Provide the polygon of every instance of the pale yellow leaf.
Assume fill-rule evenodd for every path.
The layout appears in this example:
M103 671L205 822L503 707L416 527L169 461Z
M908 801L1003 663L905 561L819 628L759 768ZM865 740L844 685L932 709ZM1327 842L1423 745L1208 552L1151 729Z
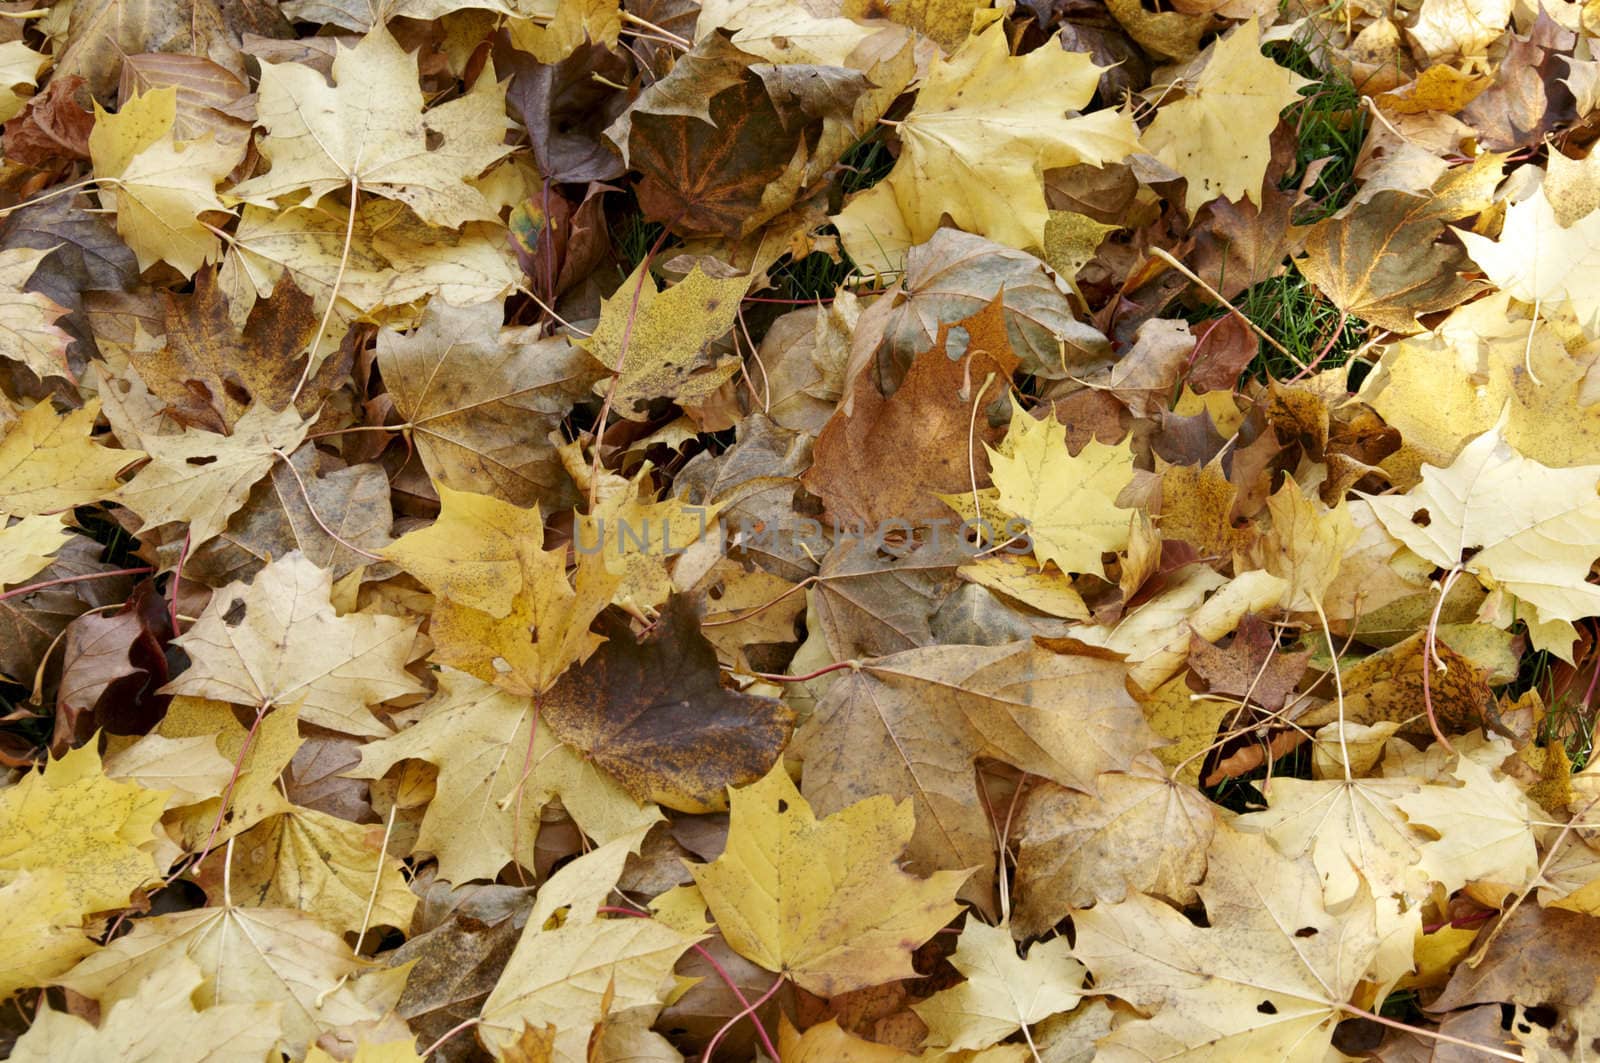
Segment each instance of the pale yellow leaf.
M245 503L253 486L270 472L278 451L289 454L303 441L307 427L293 407L278 412L257 404L245 412L228 436L190 427L179 435L145 435L140 441L152 459L130 482L120 487L113 498L140 515L146 529L178 521L187 524L191 551L225 530L229 520Z
M23 247L13 247L0 252L0 357L19 362L42 380L48 377L71 378L66 358L67 347L73 338L55 323L69 312L43 292L23 290L25 285L40 263L52 251ZM12 45L0 45L1 52Z
M1009 928L988 926L974 919L964 927L950 961L967 980L914 1005L913 1010L930 1028L926 1042L956 1050L985 1048L1022 1029L1078 1005L1085 972L1083 965L1073 959L1065 937L1033 943L1026 957L1019 956Z
M240 146L221 145L209 138L178 145L173 134L177 105L177 90L168 86L125 101L118 112L110 115L96 105L96 122L88 142L96 176L114 184L118 231L137 256L142 270L163 259L187 277L218 257L220 240L200 219L204 212L226 210L215 191L217 183L239 162Z
M275 1003L238 1002L197 1008L191 998L205 980L198 965L185 957L157 968L127 996L108 1005L98 1028L76 1015L44 1007L35 1015L32 1024L17 1042L10 1058L21 1063L101 1063L110 1059L123 1063L253 1063L266 1059L280 1038L282 1005Z
M23 517L16 523L0 529L0 588L23 583L50 565L54 555L72 536L62 515L32 515Z
M417 624L398 617L358 613L337 617L330 602L331 575L296 551L262 568L251 583L235 582L217 590L199 619L175 641L191 657L191 666L163 688L163 692L215 699L258 709L297 706L301 719L350 734L384 736L391 732L369 711L370 706L424 689L405 669Z
M1079 116L1093 97L1101 73L1089 53L1066 51L1054 39L1018 58L1010 54L1005 24L998 22L965 42L949 59L936 59L919 91L912 111L899 126L903 150L887 179L855 197L834 220L845 248L861 270L901 269L896 244L917 244L931 237L946 213L961 228L1019 250L1043 245L1048 215L1042 180L1043 170L1083 163L1097 165L1138 152L1138 133L1128 113L1107 108Z
M512 860L531 868L541 809L556 796L588 836L606 843L661 818L654 805L639 805L596 767L550 736L548 725L530 737L534 714L530 698L509 693L449 668L438 672L439 693L423 706L421 720L397 734L362 747L362 764L348 773L357 778L380 778L395 764L407 759L424 760L440 769L435 792L424 815L416 848L438 856L441 877L452 882L494 878Z
M332 88L319 71L298 64L262 62L256 119L269 133L259 146L271 169L232 188L233 196L264 207L296 192L308 193L300 205L311 208L328 193L353 187L404 202L426 223L447 227L497 217L483 196L468 183L511 149L502 142L510 124L505 115L505 91L488 66L470 91L424 114L416 55L406 52L381 23L351 48L339 47L332 66Z
M1092 439L1075 457L1066 449L1065 426L1052 417L1036 418L1014 403L1004 451L988 447L993 478L1001 508L1028 522L1028 534L1040 563L1053 562L1064 572L1104 576L1102 553L1119 551L1128 544L1130 511L1116 505L1116 496L1133 478L1133 454L1126 442L1111 447Z

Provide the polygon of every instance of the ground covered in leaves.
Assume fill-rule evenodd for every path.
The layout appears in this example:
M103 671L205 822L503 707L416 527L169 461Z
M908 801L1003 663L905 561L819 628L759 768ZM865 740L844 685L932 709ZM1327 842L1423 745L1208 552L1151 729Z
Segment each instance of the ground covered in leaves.
M1595 4L1510 0L1351 0L1327 9L1263 0L382 0L6 0L0 12L0 942L0 1051L24 1061L709 1061L1561 1060L1593 1057L1600 1018L1600 773L1590 762L1600 655L1600 169Z

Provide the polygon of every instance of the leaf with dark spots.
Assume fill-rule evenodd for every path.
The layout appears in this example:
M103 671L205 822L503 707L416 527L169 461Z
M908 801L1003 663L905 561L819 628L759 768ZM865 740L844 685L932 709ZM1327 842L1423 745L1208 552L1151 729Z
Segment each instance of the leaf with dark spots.
M255 303L242 330L234 324L227 301L212 271L197 273L193 295L164 295L166 344L148 352L132 351L130 359L152 393L167 403L168 413L183 424L227 435L252 402L278 409L287 406L300 379L305 353L319 323L310 298L287 280L277 286L271 298ZM337 358L329 358L315 382L308 384L295 403L302 414L312 415L330 390L349 372Z
M642 640L633 637L627 620L607 613L600 622L608 641L582 666L568 671L540 703L542 717L561 740L587 754L637 799L648 799L681 811L702 812L725 808L727 787L749 783L765 775L791 736L794 714L780 701L741 693L723 686L714 648L700 631L695 603L681 594L669 600L654 628Z

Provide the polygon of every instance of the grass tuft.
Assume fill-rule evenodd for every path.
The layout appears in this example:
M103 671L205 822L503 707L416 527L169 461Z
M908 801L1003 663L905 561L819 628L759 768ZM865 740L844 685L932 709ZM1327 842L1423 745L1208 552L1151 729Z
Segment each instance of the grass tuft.
M1343 364L1364 340L1367 328L1364 322L1348 317L1336 337L1334 330L1340 326L1340 312L1332 303L1319 294L1298 269L1291 266L1284 273L1255 285L1240 296L1235 303L1242 313L1302 362L1308 364L1322 355L1319 369L1335 368ZM1260 352L1248 371L1259 380L1269 376L1279 379L1292 377L1301 370L1294 360L1263 342Z

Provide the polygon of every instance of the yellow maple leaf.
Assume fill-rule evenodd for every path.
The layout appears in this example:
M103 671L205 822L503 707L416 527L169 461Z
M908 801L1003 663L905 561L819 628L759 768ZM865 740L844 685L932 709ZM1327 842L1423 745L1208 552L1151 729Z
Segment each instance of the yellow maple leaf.
M158 876L159 870L145 846L154 841L154 828L163 811L167 793L111 780L104 775L99 757L92 745L72 750L0 793L0 879L11 880L19 873L53 868L63 871L62 895L72 911L80 915L126 905L132 892Z
M504 226L494 223L469 223L458 230L426 225L401 203L371 197L360 202L352 225L346 208L331 199L314 210L295 207L281 210L247 206L244 210L221 275L235 313L248 309L254 298L271 296L279 279L287 273L298 287L313 297L317 312L324 312L338 279L338 299L366 314L385 307L403 307L435 295L458 307L502 297L519 279L515 258L509 246ZM350 252L344 255L347 228L350 232Z
M1568 309L1591 337L1600 334L1600 295L1592 281L1600 264L1600 211L1593 211L1563 226L1542 184L1531 196L1509 206L1497 241L1476 233L1456 230L1471 257L1500 289L1517 299L1553 310Z
M103 1009L130 998L174 965L197 964L204 979L191 993L195 1005L205 1010L239 1000L278 1006L282 1024L281 1045L296 1058L324 1031L343 1024L376 1021L398 1001L408 967L375 970L379 965L356 956L342 938L305 913L280 909L259 909L227 905L136 919L132 931L87 957L57 982L100 1002Z
M425 689L404 670L418 624L397 617L356 613L337 616L331 603L332 574L296 551L265 566L250 583L234 582L218 590L194 625L175 641L191 657L191 666L163 688L161 692L215 699L258 709L298 705L301 719L348 734L384 736L391 732L368 710L368 706Z
M1070 956L1070 947L1065 938L1036 942L1022 958L1007 926L992 927L970 918L958 940L956 950L950 961L967 980L912 1006L914 1011L928 1026L927 1042L955 1050L982 1049L1044 1019L1075 1007L1080 1000L1085 968Z
M1128 544L1131 512L1116 505L1115 496L1132 480L1133 454L1127 441L1112 447L1092 439L1076 457L1067 450L1065 426L1051 417L1035 418L1014 402L1010 426L1002 449L989 448L991 474L1001 508L1027 522L1035 556L1043 563L1052 561L1064 572L1105 576L1101 553L1119 551Z
M230 517L244 505L254 485L270 471L279 450L288 455L304 440L307 426L292 406L279 412L257 404L245 412L228 436L192 427L177 435L149 435L140 440L152 460L111 497L141 516L143 529L174 522L187 523L191 551L220 534L227 526Z
M1256 566L1288 582L1280 605L1291 611L1318 611L1326 591L1337 577L1345 555L1359 535L1344 501L1332 508L1305 494L1297 481L1288 477L1281 489L1267 499L1273 525L1250 552ZM1236 572L1250 567L1236 562Z
M1106 108L1081 117L1076 113L1092 100L1101 72L1088 53L1067 51L1054 39L1024 56L1011 56L1004 24L998 22L964 43L950 59L937 59L923 83L912 110L899 127L903 151L889 177L854 198L834 220L846 250L862 270L899 270L904 250L931 237L946 213L961 228L1020 250L1043 246L1049 216L1041 178L1044 169L1084 163L1096 166L1140 151L1137 131L1129 114Z
M447 598L438 600L433 611L430 632L435 644L434 658L515 694L532 695L549 690L568 667L587 658L605 639L588 631L591 622L610 602L619 580L596 554L579 554L575 583L569 583L566 573L567 548L543 551L542 525L524 546L522 584L505 615L500 617Z
M737 360L711 367L703 358L710 344L725 335L732 326L750 279L747 275L718 279L705 275L697 265L683 280L661 293L642 264L609 299L603 300L600 319L593 333L579 344L609 371L620 373L613 395L614 410L632 420L647 420L646 404L653 398L672 397L687 401L710 394L737 371ZM603 396L611 385L608 379L596 383L595 392Z
M107 114L96 104L96 122L88 140L95 176L114 186L118 230L138 258L141 270L163 259L187 277L219 256L219 238L201 220L202 213L227 209L216 194L216 184L239 162L240 148L221 144L210 138L177 145L173 131L176 118L177 90L169 86L129 99L116 114Z
M1504 440L1501 423L1468 444L1449 468L1423 465L1421 483L1405 494L1365 498L1387 531L1424 559L1449 570L1457 567L1500 586L1534 607L1541 621L1571 621L1600 614L1600 588L1586 582L1590 566L1600 552L1600 466L1554 469L1520 455Z
M10 1058L25 1063L93 1063L113 1059L138 1063L152 1063L156 1060L263 1059L273 1050L281 1034L281 1005L274 1003L229 1002L198 1009L191 998L205 980L199 966L185 957L159 967L128 996L110 1004L97 1028L77 1015L43 1007L18 1042Z
M1125 1022L1099 1043L1100 1051L1140 1058L1323 1060L1334 1030L1377 948L1372 897L1365 891L1335 916L1324 905L1317 872L1308 861L1292 861L1278 854L1266 839L1222 828L1210 844L1207 878L1198 888L1210 920L1200 928L1171 906L1143 894L1073 914L1077 933L1073 955L1090 969L1097 993L1120 997L1148 1017Z
M547 725L530 735L536 715L531 701L448 668L438 671L439 693L424 705L419 721L397 734L362 746L360 766L349 771L354 778L379 778L404 759L422 760L439 768L435 791L423 816L415 847L438 856L440 876L451 883L493 878L513 859L531 869L541 810L555 796L586 835L604 843L659 820L655 805L637 803L594 765L554 738Z
M1457 308L1429 334L1385 346L1375 369L1362 384L1359 396L1402 435L1402 449L1382 464L1400 487L1416 483L1421 462L1446 467L1470 439L1494 426L1503 410L1508 414L1503 437L1518 452L1545 465L1562 467L1600 463L1600 409L1586 393L1586 365L1569 352L1587 342L1575 326L1560 319L1531 321L1527 312L1513 311L1509 292L1500 291Z
M537 507L524 509L490 496L435 484L442 510L433 524L406 534L380 552L404 569L436 595L479 610L495 618L504 618L523 589L527 570L538 571L534 556L543 542L543 519Z
M21 41L17 40L0 44L0 122L7 121L21 112L28 99L15 91L19 85L35 86L39 72L51 61L49 56L34 51Z
M1412 824L1431 830L1437 837L1419 844L1421 869L1451 893L1474 881L1493 883L1512 892L1531 883L1539 868L1538 848L1532 826L1544 822L1547 817L1512 779L1464 754L1459 756L1451 775L1460 786L1427 785L1394 800Z
M355 934L379 925L407 929L417 901L401 871L400 861L392 851L379 857L385 830L382 825L356 823L312 809L296 807L270 818L238 838L231 889L238 901L261 907L298 909L338 932Z
M789 776L781 759L762 781L730 791L730 826L726 850L714 863L689 866L724 937L735 952L813 992L827 997L913 975L910 958L914 949L962 910L954 896L971 871L938 871L921 880L901 870L897 864L915 829L912 803L880 795L862 800L819 822Z
M1265 835L1279 852L1292 859L1309 857L1321 876L1324 903L1333 911L1369 891L1374 899L1375 930L1381 943L1367 976L1387 987L1413 968L1414 940L1422 929L1422 904L1428 893L1428 877L1419 866L1424 835L1410 826L1400 807L1419 787L1404 779L1335 778L1326 780L1276 779L1268 792L1269 808L1240 817L1235 823L1237 829Z
M0 588L24 582L48 567L56 553L72 535L62 515L36 515L24 517L15 524L0 529Z
M115 450L101 446L90 437L101 406L98 400L91 400L81 408L59 416L48 401L40 402L22 414L0 442L0 511L13 516L40 515L64 510L106 498L117 489L116 471L144 456L142 451Z
M259 147L272 166L268 172L235 185L231 194L256 205L271 205L279 198L302 191L308 194L303 206L311 207L327 193L352 186L405 202L424 222L449 227L498 216L485 198L468 183L511 150L502 141L510 124L505 115L505 91L488 66L469 92L424 114L416 55L406 52L382 24L378 24L352 48L339 47L332 65L332 88L319 71L299 64L262 62L257 121L270 132Z
M233 764L239 765L225 810L220 797L170 811L164 821L187 851L197 852L209 842L215 845L290 807L277 782L301 744L294 706L281 707L265 716L253 734L235 718L233 706L222 702L181 696L173 698L155 734L177 741L202 737L212 740L233 776Z
M673 966L696 939L655 919L601 917L596 908L614 888L627 857L643 840L643 831L637 831L583 855L558 871L542 886L524 932L482 1009L478 1035L497 1055L518 1042L526 1028L555 1027L550 1059L559 1063L586 1063L591 1057L587 1048L595 1027L609 1016L634 1015L650 1023L674 988Z
M65 354L72 337L54 323L69 312L43 292L24 290L24 286L42 261L51 251L16 246L0 253L0 357L20 362L41 379L52 377L71 378Z
M622 24L619 0L543 0L522 9L535 16L531 18L511 18L506 25L513 46L532 55L542 64L555 64L566 58L587 41L610 48L616 47Z
M59 868L47 866L34 870L8 874L9 881L0 888L0 948L7 959L0 977L0 993L8 996L20 989L42 985L65 971L97 946L79 926L83 916L66 891L67 875Z
M1213 45L1212 55L1183 98L1165 104L1141 137L1152 154L1187 178L1186 208L1191 216L1204 204L1222 195L1236 202L1246 198L1259 202L1270 153L1270 136L1282 110L1300 99L1299 91L1312 83L1261 54L1258 19L1250 18Z
M654 610L667 600L675 589L668 569L672 556L703 540L720 506L691 506L679 497L647 502L641 495L649 470L648 465L625 489L598 500L593 513L582 515L577 532L578 549L596 553L620 580L611 600L634 614L654 615Z

